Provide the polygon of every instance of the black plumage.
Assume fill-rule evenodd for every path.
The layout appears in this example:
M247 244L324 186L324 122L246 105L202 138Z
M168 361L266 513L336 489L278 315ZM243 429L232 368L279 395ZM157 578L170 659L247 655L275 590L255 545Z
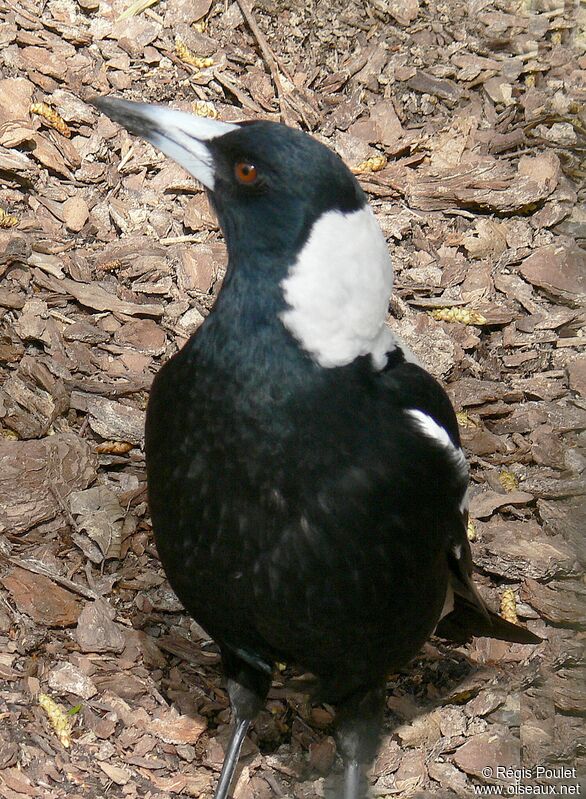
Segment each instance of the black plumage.
M383 364L369 351L340 356L339 361L325 367L318 354L283 321L289 307L284 286L295 264L307 257L307 243L321 218L360 219L367 202L356 180L333 153L303 133L265 121L221 128L197 128L201 120L172 116L162 109L103 98L96 103L105 113L170 154L207 184L227 242L229 262L222 290L209 317L184 348L162 367L153 384L147 413L146 448L150 508L158 551L171 585L186 608L219 644L237 724L216 797L226 797L242 738L265 699L275 661L299 665L317 676L318 698L337 704L337 740L346 765L345 797L356 799L361 767L375 755L383 708L385 675L407 663L439 624L438 632L464 638L474 633L530 643L540 639L487 611L471 583L472 560L466 534L466 473L454 411L445 392L396 340L390 338ZM352 263L339 265L340 280L352 278Z

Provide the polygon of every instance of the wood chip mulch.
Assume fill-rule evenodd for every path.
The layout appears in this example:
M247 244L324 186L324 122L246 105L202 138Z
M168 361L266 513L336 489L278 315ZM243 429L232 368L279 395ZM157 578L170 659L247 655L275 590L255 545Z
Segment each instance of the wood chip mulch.
M477 787L512 784L497 777L498 767L533 769L526 783L580 787L585 771L585 452L586 420L584 155L586 143L586 43L584 12L573 0L453 0L278 0L157 0L131 4L126 0L0 0L0 798L211 797L231 721L215 645L183 611L164 579L152 541L145 486L143 424L149 385L160 364L180 348L205 317L221 285L225 249L202 189L175 165L101 116L86 101L97 93L162 103L229 121L263 117L303 127L335 149L355 171L372 201L393 255L396 281L389 322L447 387L455 405L472 468L471 536L481 592L490 603L545 638L534 648L480 639L459 648L433 639L406 672L390 676L385 738L370 778L374 797L471 797ZM332 708L308 706L296 676L286 667L273 684L269 704L245 744L235 799L334 796L341 767L332 736ZM537 779L536 765L550 770Z

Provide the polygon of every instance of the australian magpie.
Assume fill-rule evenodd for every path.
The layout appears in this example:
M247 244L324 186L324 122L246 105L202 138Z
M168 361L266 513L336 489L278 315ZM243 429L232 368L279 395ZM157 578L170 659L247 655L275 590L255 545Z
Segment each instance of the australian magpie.
M375 755L383 716L385 676L410 661L434 630L451 638L482 634L524 643L540 641L533 633L508 623L486 608L473 585L471 553L466 534L468 469L460 444L456 418L447 395L385 323L393 276L385 239L357 181L337 155L306 133L272 122L224 123L161 107L101 97L94 102L108 116L172 157L206 187L228 246L227 272L214 308L185 346L162 367L154 381L147 410L146 441L148 491L156 545L168 579L185 607L219 645L235 722L215 798L227 797L244 735L265 701L275 662L295 663L316 676L319 699L337 705L336 738L344 763L344 799L357 799L361 792L361 772Z

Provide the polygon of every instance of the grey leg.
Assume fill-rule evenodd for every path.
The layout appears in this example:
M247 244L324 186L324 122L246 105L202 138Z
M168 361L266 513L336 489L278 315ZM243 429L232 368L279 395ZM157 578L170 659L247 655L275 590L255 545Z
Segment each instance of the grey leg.
M227 687L234 718L234 726L215 794L213 799L228 799L229 792L244 739L251 723L264 705L270 684L271 678L270 670L262 671L255 669L229 650L223 649L222 656L224 671L227 681Z
M250 719L237 719L231 735L228 747L215 793L214 799L227 799L240 753L242 745L251 721Z
M361 764L356 761L350 761L345 763L344 776L344 799L361 799L361 785L362 769Z
M382 726L385 695L384 684L360 690L338 702L336 725L336 739L344 764L344 786L343 799L362 799L365 789L364 770L373 760L377 752Z

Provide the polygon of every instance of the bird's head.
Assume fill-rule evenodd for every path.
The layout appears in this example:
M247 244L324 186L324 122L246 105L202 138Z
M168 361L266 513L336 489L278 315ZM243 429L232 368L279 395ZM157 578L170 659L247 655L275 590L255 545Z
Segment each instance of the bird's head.
M104 97L92 101L104 113L136 135L147 140L186 169L206 187L226 239L231 270L255 271L259 285L278 286L284 301L280 319L306 351L323 367L347 364L360 355L370 354L381 364L389 344L383 325L392 283L392 273L386 243L355 177L336 154L306 133L266 120L230 124L162 107Z

